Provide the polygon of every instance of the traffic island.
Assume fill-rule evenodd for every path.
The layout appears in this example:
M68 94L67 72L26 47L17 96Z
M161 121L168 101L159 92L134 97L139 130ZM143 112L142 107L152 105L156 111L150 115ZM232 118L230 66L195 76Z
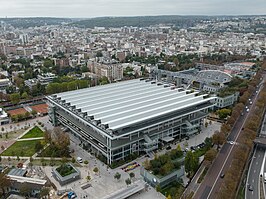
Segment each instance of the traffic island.
M52 173L55 178L59 183L61 186L72 182L77 180L80 179L80 171L71 164L69 163L65 163L67 164L63 164L59 167L55 168L53 168Z

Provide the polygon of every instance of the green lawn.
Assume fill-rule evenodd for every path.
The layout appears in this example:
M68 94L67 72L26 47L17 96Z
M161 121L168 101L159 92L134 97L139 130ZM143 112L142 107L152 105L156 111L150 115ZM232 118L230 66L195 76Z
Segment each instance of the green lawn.
M22 137L20 138L22 139L31 138L44 137L44 132L37 126L36 126L29 131Z
M3 156L16 156L25 157L29 157L35 154L35 146L36 142L41 141L39 140L31 140L27 141L17 141L1 154Z

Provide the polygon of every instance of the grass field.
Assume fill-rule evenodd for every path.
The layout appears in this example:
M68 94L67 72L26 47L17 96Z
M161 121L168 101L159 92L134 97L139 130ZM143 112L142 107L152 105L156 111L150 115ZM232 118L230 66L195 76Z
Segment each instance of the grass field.
M0 155L5 156L16 156L25 157L29 157L35 154L35 146L36 142L41 141L39 140L31 140L27 141L18 141L16 142L7 149Z
M31 138L44 137L44 132L37 126L36 126L33 128L22 137L20 138L22 139Z

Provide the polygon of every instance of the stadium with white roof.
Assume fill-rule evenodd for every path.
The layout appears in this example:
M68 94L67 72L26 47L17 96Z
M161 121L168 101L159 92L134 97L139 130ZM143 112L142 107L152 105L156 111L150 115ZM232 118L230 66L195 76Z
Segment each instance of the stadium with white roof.
M158 148L158 144L165 143L191 135L200 131L203 122L203 118L207 117L208 112L214 105L214 97L209 97L206 95L199 95L199 93L176 88L159 82L141 79L127 81L61 93L48 96L50 121L56 126L61 124L69 129L75 136L79 137L82 143L97 154L102 154L108 164L125 158L130 154L135 153L139 154L143 152L148 153Z

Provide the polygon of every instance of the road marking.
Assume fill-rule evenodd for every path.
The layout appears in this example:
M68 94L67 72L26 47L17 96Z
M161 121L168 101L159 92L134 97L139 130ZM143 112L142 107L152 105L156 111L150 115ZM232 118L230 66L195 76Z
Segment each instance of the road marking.
M260 155L257 156L260 157Z
M259 162L256 162L256 166L258 163Z
M256 170L254 170L254 173L256 173Z

